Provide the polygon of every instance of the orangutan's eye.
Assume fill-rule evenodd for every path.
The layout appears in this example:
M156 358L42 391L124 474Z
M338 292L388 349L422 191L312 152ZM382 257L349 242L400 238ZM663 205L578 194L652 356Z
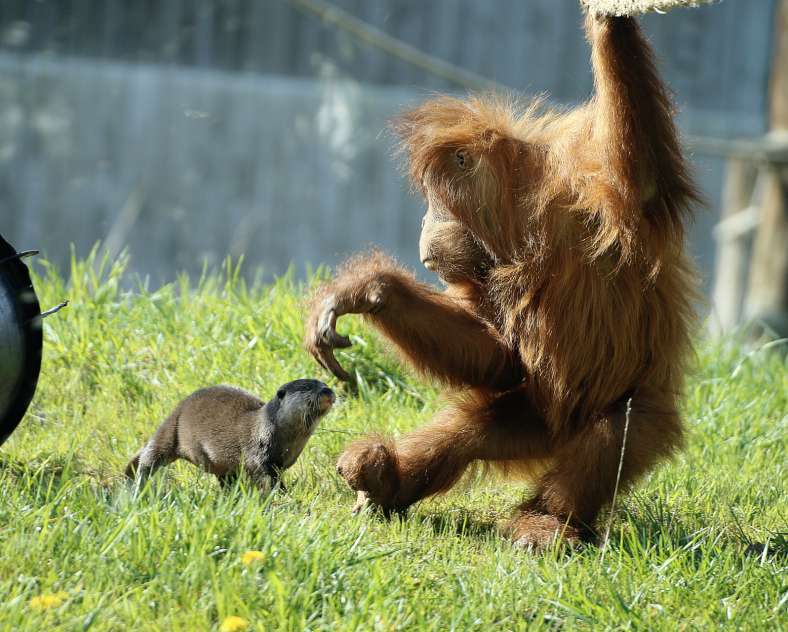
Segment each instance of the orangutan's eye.
M455 153L455 160L457 164L460 169L467 169L470 165L470 160L468 155L466 151L462 149L458 149Z

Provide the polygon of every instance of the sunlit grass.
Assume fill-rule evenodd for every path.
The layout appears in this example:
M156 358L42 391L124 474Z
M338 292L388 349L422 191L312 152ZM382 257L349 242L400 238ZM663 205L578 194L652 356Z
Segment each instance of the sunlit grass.
M616 504L608 552L590 547L568 556L555 551L539 557L515 551L496 534L496 525L527 492L521 485L493 480L474 481L441 499L422 503L403 521L348 513L354 499L333 469L345 442L371 429L398 433L424 421L439 406L438 392L403 369L357 318L345 317L339 327L351 331L355 346L339 355L344 365L360 372L359 393L346 394L285 477L290 491L263 500L244 478L228 493L188 464L175 464L135 498L120 477L125 463L182 396L203 385L231 382L269 398L281 382L311 376L329 380L301 348L304 288L288 276L268 285L244 283L237 265L227 263L220 272L151 290L124 277L124 263L92 258L73 262L67 281L44 265L35 281L43 306L70 299L69 308L45 321L45 357L39 389L26 419L0 451L0 629L191 630L247 629L251 630L420 629L718 629L785 629L788 606L786 519L788 500L788 375L783 347L745 349L734 341L702 342L684 406L690 434L687 449Z

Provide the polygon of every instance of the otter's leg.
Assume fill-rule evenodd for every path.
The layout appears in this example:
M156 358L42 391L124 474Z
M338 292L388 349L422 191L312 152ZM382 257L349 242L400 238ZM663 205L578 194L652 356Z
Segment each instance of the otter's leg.
M234 486L238 479L238 471L230 471L216 477L219 483L220 487L224 490L228 490Z
M622 404L589 424L556 450L552 467L539 480L536 496L519 507L506 530L516 545L539 550L560 537L571 544L593 539L595 533L593 527L599 511L612 500L618 478L618 494L623 493L660 460L675 450L681 444L682 426L670 396L641 392L633 399L625 443L626 405Z
M284 482L282 476L282 472L278 468L274 468L274 473L272 476L272 482L273 488L277 489L282 493L287 493L288 489Z
M245 470L250 478L258 488L261 493L265 495L276 489L286 492L286 488L281 478L281 471L276 467L261 467L245 466Z
M471 392L450 407L438 413L431 423L393 442L378 438L368 438L350 445L339 459L337 469L351 487L359 493L357 509L367 500L388 512L402 510L420 499L446 491L454 485L471 463L478 460L495 462L520 461L545 458L549 453L548 433L543 420L520 390L498 395L486 395L479 392Z

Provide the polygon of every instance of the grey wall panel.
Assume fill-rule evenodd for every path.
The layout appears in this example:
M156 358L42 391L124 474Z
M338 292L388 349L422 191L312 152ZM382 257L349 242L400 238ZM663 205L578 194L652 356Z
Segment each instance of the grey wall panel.
M443 80L384 53L294 7L288 0L214 0L153 2L148 0L4 0L0 14L0 49L40 54L78 56L148 63L166 63L234 71L239 70L317 78L329 68L343 76L365 83L408 86L429 90L458 89ZM571 103L585 99L591 89L587 49L581 30L582 20L577 0L429 0L334 0L334 4L380 29L439 58L467 68L517 90L551 94L556 101ZM727 0L718 4L645 17L642 22L660 57L661 67L676 92L694 131L712 135L748 135L763 131L775 0Z
M371 87L344 81L318 81L148 65L36 59L26 56L0 55L0 230L21 247L40 247L59 264L65 264L70 242L83 254L98 239L131 249L134 269L158 282L168 280L182 269L198 275L204 261L217 265L227 253L244 254L251 269L261 264L269 273L282 273L292 261L302 273L306 264L335 263L356 250L377 244L418 270L417 243L422 205L410 192L394 158L385 123L393 114L422 97L421 92L394 87ZM709 274L713 252L709 231L715 214L706 211L693 229L693 246ZM698 162L698 176L713 203L722 184L719 164Z

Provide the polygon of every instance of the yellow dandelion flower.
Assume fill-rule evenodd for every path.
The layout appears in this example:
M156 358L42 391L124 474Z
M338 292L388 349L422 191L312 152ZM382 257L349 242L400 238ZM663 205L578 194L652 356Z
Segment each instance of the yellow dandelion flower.
M32 609L41 611L59 607L68 597L67 593L63 591L51 594L41 594L30 599L29 605Z
M249 623L246 619L236 616L228 616L223 621L220 627L220 632L241 632L248 629Z
M242 563L247 566L251 565L257 562L260 562L264 560L266 556L260 551L254 550L249 550L244 553L241 557Z

